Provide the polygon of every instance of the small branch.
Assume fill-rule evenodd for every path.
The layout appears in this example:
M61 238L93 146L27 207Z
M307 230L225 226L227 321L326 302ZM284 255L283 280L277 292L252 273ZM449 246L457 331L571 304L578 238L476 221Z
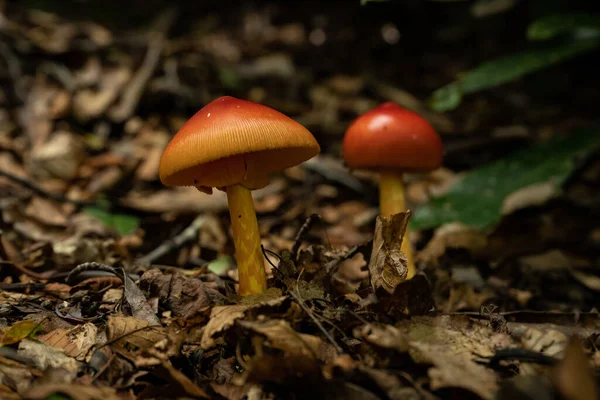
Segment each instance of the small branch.
M136 261L136 263L143 264L151 264L164 255L180 247L187 242L197 237L199 231L205 223L208 218L205 216L198 216L191 224L175 237L163 243L158 247L144 256L139 257Z
M334 347L338 353L343 353L343 349L339 346L333 337L313 314L312 312L297 295L292 290L288 290L288 292L294 299L303 310L312 320Z
M159 63L161 54L164 48L166 40L166 34L175 20L177 13L177 9L171 9L162 13L160 18L155 25L155 29L150 35L147 53L140 67L123 92L120 102L111 109L109 113L112 120L116 122L122 122L131 116L135 110L139 102L146 85L152 76Z
M16 183L30 190L36 194L46 198L60 202L73 204L79 206L93 206L97 203L90 201L86 201L71 199L63 195L57 193L53 193L48 191L37 185L25 179L12 174L4 170L0 169L0 176L3 176L15 183Z
M296 236L294 243L290 252L290 259L294 262L298 261L297 260L299 249L302 243L310 230L314 224L316 220L321 219L321 217L317 214L311 214L304 223L299 230Z

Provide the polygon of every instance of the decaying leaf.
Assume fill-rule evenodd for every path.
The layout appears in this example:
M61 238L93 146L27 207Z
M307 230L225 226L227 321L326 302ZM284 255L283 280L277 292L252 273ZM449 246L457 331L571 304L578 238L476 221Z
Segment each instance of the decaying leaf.
M371 284L375 291L381 287L389 293L393 293L397 285L406 279L408 271L406 257L401 250L402 241L407 227L410 216L410 211L397 214L390 217L377 217L373 243L373 248L369 265Z
M392 349L401 352L406 352L409 348L408 342L404 333L398 329L391 325L381 324L366 324L358 328L354 329L354 333L355 337L363 339L371 344L384 349Z
M286 356L301 356L316 359L319 354L319 350L322 343L321 339L315 336L306 334L299 333L293 329L287 321L283 320L263 320L259 321L240 321L238 322L242 327L264 336L267 340L266 344L272 348L282 350Z
M281 306L288 297L282 295L281 297L267 301L263 303L257 303L253 305L247 305L243 304L239 305L219 306L213 307L210 315L210 319L204 330L201 341L201 348L208 349L213 347L217 344L216 341L217 336L223 334L227 329L231 328L236 321L244 317L249 310L256 310L274 308Z
M67 395L74 400L120 400L133 399L133 397L123 397L123 394L117 394L116 389L109 387L100 387L78 384L59 384L54 383L50 384L43 384L32 388L24 393L25 398L33 400L60 399L64 398L63 395Z
M79 370L79 367L76 360L64 354L62 351L55 348L42 342L29 339L24 339L19 344L19 349L18 354L33 360L35 365L39 370L44 371L49 368L57 369L61 369L64 371L62 375L63 382L72 382L75 378Z
M26 320L17 322L10 327L4 334L1 341L1 345L7 345L17 343L22 340L26 338L30 337L40 330L41 324L38 322L30 320Z
M289 380L304 379L314 380L321 376L319 359L322 340L316 336L298 333L285 320L260 320L258 321L238 321L241 327L248 329L257 336L253 336L254 353L246 367L242 376L233 381L241 384L250 383L275 382L281 384Z
M166 338L166 334L164 330L161 326L153 326L148 322L134 317L116 316L109 316L107 326L107 338L111 343L111 347L124 354L135 352L153 347L158 342Z
M191 318L196 314L205 311L212 305L222 305L228 302L227 298L216 290L208 287L199 279L192 277L186 277L180 274L163 274L159 269L151 269L143 274L140 282L140 286L143 290L147 290L152 297L158 297L159 301L168 305L168 309L172 311L175 316L186 318Z
M444 351L445 349L441 346L436 344L412 343L411 346L412 350L418 353L421 360L433 365L428 372L430 380L430 386L433 390L437 390L445 388L461 388L477 395L483 399L492 400L498 388L498 379L494 371L476 363L467 356L454 355Z
M57 349L61 349L65 354L80 361L84 361L89 351L97 342L97 330L96 326L90 323L85 323L87 324L80 325L68 330L61 328L55 330L39 337L39 340Z
M600 398L600 392L596 378L590 367L589 361L583 350L580 341L572 337L565 348L563 360L555 367L553 376L556 387L565 399L574 400L595 400Z

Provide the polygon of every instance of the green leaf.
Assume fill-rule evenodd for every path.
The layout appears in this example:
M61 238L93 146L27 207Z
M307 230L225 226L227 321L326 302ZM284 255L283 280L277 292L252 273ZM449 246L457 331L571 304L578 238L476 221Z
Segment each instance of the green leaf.
M439 112L449 111L457 107L460 103L462 96L493 87L518 79L522 76L547 67L596 48L600 45L600 38L571 40L554 46L530 50L483 63L474 69L464 74L462 78L439 89L434 92L429 102L430 106L435 110Z
M232 269L234 265L233 259L227 255L222 255L213 261L208 264L208 269L215 274L220 276L224 276L228 270Z
M31 337L37 333L41 328L41 323L30 320L24 320L15 323L5 332L0 344L4 345L8 345L16 343L26 338Z
M102 221L104 225L116 231L121 235L125 235L134 231L139 225L140 221L138 217L126 214L122 214L112 213L102 206L92 206L84 208L84 212Z
M596 14L574 13L569 14L554 14L540 18L530 24L527 31L527 39L537 41L550 39L566 33L571 33L575 31L585 31L592 35L595 33L596 35L600 34L600 15Z
M534 185L549 184L555 193L559 193L562 185L583 159L600 146L600 126L598 127L578 130L564 137L518 151L502 159L471 172L458 182L445 194L416 209L411 220L411 227L416 230L433 228L449 222L461 222L472 227L481 228L490 227L500 221L505 199L518 190Z

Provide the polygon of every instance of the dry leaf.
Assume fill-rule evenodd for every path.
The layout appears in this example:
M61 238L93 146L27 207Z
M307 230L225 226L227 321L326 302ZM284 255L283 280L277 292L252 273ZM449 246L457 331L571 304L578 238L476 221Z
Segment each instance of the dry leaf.
M76 360L66 355L60 350L56 349L51 346L39 341L28 339L24 339L19 344L18 354L22 356L27 357L33 360L35 365L39 370L44 371L49 368L57 369L59 368L64 370L62 376L63 382L71 382L76 378L79 368Z
M68 330L60 328L39 337L39 340L45 343L63 351L67 355L81 361L85 361L89 351L97 342L97 330L96 326L90 323L85 323L87 324L80 325Z
M24 398L32 400L43 400L53 398L63 398L62 395L67 395L74 400L124 400L128 399L122 395L117 393L116 389L109 387L98 387L89 385L75 384L59 384L54 383L50 384L44 384L31 388L24 393ZM128 398L132 400L134 398L130 397Z
M204 330L201 341L201 347L205 350L216 346L216 338L234 325L237 320L245 317L247 312L251 310L260 310L263 308L274 308L280 306L288 297L282 296L277 298L262 302L250 305L242 304L238 305L222 306L214 307L211 311L210 319Z
M570 400L597 400L600 396L600 392L593 371L591 370L589 361L583 350L579 340L572 337L565 348L563 360L555 367L553 376L555 385L564 398Z
M12 344L17 343L22 340L33 335L41 328L41 324L37 322L30 320L25 320L14 323L6 332L5 331L0 344L4 345L8 345Z
M147 291L153 297L158 297L159 301L169 304L169 308L175 316L186 318L190 318L197 314L205 311L211 306L216 304L221 305L228 302L227 298L217 291L206 286L200 279L193 277L186 277L179 274L163 274L159 269L151 269L143 274L140 281L140 288Z
M85 156L83 144L80 138L67 131L62 131L55 133L47 142L33 149L30 159L30 168L34 174L40 177L55 177L67 181L72 179L77 176L78 169Z
M386 349L392 349L401 352L406 352L409 347L408 342L404 333L398 329L391 325L373 323L371 324L366 324L354 329L354 336L363 339L369 343L378 347Z
M379 216L376 221L375 231L373 241L373 248L369 265L370 278L372 286L375 291L382 288L389 293L392 294L399 283L405 280L408 272L406 256L402 253L401 248L402 242L407 226L410 215L410 211L406 211L408 212L396 214L388 218Z
M166 334L164 330L161 326L153 326L147 321L132 317L118 316L109 316L107 323L107 339L112 343L111 348L115 349L123 354L140 350L151 348L158 342L166 338Z
M272 348L282 350L285 356L290 356L307 357L312 359L316 359L319 352L322 341L319 337L311 335L299 333L294 330L286 320L262 320L260 321L239 321L240 326L259 334L264 335L267 340L266 344Z

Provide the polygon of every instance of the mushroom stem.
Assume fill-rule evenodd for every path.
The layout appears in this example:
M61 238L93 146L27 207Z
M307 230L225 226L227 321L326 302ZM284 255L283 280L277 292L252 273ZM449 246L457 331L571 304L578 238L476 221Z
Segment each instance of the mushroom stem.
M403 212L407 211L404 190L403 176L402 172L391 170L385 170L380 173L379 191L380 197L380 212L382 216L387 217ZM407 280L411 278L415 275L415 266L413 256L412 247L407 229L402 242L401 250L406 255L408 266Z
M236 185L227 186L226 190L229 208L239 276L239 292L242 296L264 292L267 286L266 281L266 276L259 232L251 191L242 185L234 184Z

